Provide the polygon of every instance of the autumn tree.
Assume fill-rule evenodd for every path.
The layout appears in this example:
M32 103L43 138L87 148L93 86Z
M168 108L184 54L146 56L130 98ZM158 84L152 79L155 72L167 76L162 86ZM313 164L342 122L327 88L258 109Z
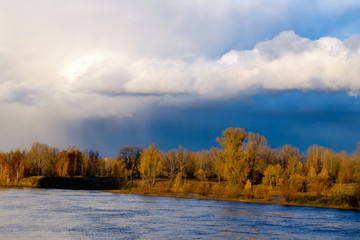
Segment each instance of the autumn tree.
M10 181L11 169L10 164L8 160L4 154L1 154L0 157L0 180L5 182L9 182Z
M353 168L352 159L344 152L342 152L339 156L339 169L337 179L337 181L340 185L340 190L342 190L342 184L347 183L351 183L353 179Z
M50 147L46 144L42 144L38 142L34 142L31 147L30 151L28 152L28 156L27 156L34 170L34 174L39 176L44 175L54 175L55 171L56 164L58 151L56 148L52 148Z
M279 187L281 178L282 176L282 169L280 164L276 164L278 165L268 165L264 172L263 183L266 186L271 187L269 188L275 187L276 189Z
M224 178L224 167L225 163L224 159L221 154L221 150L217 149L219 148L211 148L211 150L210 150L213 156L214 160L214 172L218 180L219 185L220 183L222 178Z
M126 145L128 146L121 147L117 155L117 159L118 159L124 162L126 168L129 172L129 174L131 182L135 176L139 174L139 170L140 158L142 151L143 151L141 147Z
M307 186L309 192L320 193L325 194L327 189L329 188L331 184L331 180L328 174L328 172L326 168L322 168L321 172L318 174L316 174L316 171L314 167L311 167L309 172L306 178Z
M11 166L13 170L12 172L13 172L15 176L14 176L17 182L24 176L24 161L23 163L24 158L23 154L19 151L21 150L16 150L13 155L12 157Z
M247 142L245 146L244 153L244 157L247 167L249 170L248 179L253 182L258 183L260 183L263 176L264 171L266 167L266 163L264 157L264 155L267 149L267 143L266 139L262 136L261 135L250 132L249 132L246 137Z
M222 132L222 137L216 139L222 148L220 152L221 161L224 165L223 176L232 184L245 183L249 174L250 170L248 165L246 164L243 151L244 143L247 134L244 129L240 128L228 128Z
M68 171L69 161L68 153L65 149L58 154L58 160L56 166L56 171L57 175L61 177L66 176L67 176Z
M283 169L287 169L287 173L286 173L288 176L294 173L297 163L302 160L299 151L299 149L290 145L286 144L288 145L283 146L279 149L278 150L278 159L277 163L280 163L283 168Z
M160 153L155 144L151 144L141 155L140 170L141 175L144 180L147 181L149 187L153 187L155 184L156 177L158 177L161 171L162 166L161 157Z
M320 170L320 167L319 162L315 153L311 153L308 157L307 161L306 162L306 167L307 171L310 171L312 168L316 173L317 174L318 174Z
M195 169L196 167L195 173L197 176L204 175L207 177L205 178L211 178L216 177L215 168L215 157L212 150L204 150L196 152L195 152L194 156L195 164Z
M191 171L193 167L193 153L189 151L181 146L179 146L178 149L175 150L175 154L177 161L178 165L178 169L181 174L181 176L185 179L190 175L192 174L193 176L193 172Z
M117 177L121 177L125 179L127 179L129 175L129 171L127 170L124 162L116 158L114 161L113 169L112 174L113 176Z
M173 183L177 174L179 170L179 168L178 159L176 155L175 150L169 150L168 153L164 154L163 159L163 163L164 169L167 175L170 179L172 183Z
M79 176L82 174L83 160L83 155L82 153L79 149L74 146L70 148L69 147L67 151L69 163L68 168L68 175L71 176Z
M358 192L360 198L360 143L359 141L356 150L354 152L352 157L353 161L353 180L358 183L359 187L359 191ZM359 201L360 203L360 199L359 197Z

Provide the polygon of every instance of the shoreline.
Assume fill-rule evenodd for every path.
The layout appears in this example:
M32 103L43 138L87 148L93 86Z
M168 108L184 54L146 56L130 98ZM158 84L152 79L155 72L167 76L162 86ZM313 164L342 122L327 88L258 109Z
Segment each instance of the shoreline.
M204 195L198 195L181 193L161 192L141 192L129 190L104 190L102 191L117 194L124 194L144 196L168 197L177 198L189 199L208 200L222 201L239 202L245 203L264 204L273 204L285 206L304 207L324 208L331 209L343 210L360 211L360 209L351 207L331 206L323 206L308 204L301 204L293 202L287 202L283 199L269 200L271 201L260 199L245 199L235 198L219 197Z
M59 189L82 190L107 190L118 189L121 184L123 180L122 178L110 177L53 177L37 176L25 178L17 182L0 182L0 187L10 187L19 188L23 187L52 189Z
M270 200L258 199L248 199L224 197L195 193L179 193L164 191L149 190L145 191L134 188L126 189L118 189L123 181L119 178L99 177L95 177L91 178L87 177L41 177L37 176L24 179L17 183L0 182L0 188L29 188L58 189L81 190L97 190L117 194L127 194L145 196L170 197L175 198L192 199L205 200L226 201L261 204L275 204L285 206L310 207L334 209L343 210L360 211L360 208L358 208L347 206L341 206L331 205L325 206L308 203L301 204L294 202L287 202L283 199L274 199Z

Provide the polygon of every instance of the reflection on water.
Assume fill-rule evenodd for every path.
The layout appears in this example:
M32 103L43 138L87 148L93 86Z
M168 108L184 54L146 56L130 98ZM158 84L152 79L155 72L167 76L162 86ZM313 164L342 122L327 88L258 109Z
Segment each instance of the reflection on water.
M0 189L0 239L265 239L355 239L360 237L360 213L355 211L343 211L339 210L299 207L293 207L207 200L185 199L129 195L122 195L93 191L85 191L30 189Z

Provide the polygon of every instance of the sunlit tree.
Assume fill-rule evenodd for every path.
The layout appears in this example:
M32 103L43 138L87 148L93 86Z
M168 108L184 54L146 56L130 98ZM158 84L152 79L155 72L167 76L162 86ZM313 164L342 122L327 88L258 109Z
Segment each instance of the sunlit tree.
M222 137L216 139L222 148L220 154L221 152L221 158L224 165L224 170L222 175L232 184L245 183L249 174L250 170L249 166L246 163L243 151L244 143L247 134L244 129L240 128L228 128L222 132Z
M158 177L161 172L162 164L161 157L160 153L155 144L151 144L142 154L141 157L140 168L140 172L143 179L147 182L150 187L152 187L155 185L156 177Z

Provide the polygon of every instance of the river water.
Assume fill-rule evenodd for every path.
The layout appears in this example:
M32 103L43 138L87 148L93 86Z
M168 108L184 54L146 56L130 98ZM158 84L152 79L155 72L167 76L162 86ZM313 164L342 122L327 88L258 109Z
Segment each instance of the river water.
M0 239L164 239L360 239L360 212L317 208L284 206L208 200L186 199L118 194L109 193L98 191L84 191L45 189L18 189L6 188L0 190Z

